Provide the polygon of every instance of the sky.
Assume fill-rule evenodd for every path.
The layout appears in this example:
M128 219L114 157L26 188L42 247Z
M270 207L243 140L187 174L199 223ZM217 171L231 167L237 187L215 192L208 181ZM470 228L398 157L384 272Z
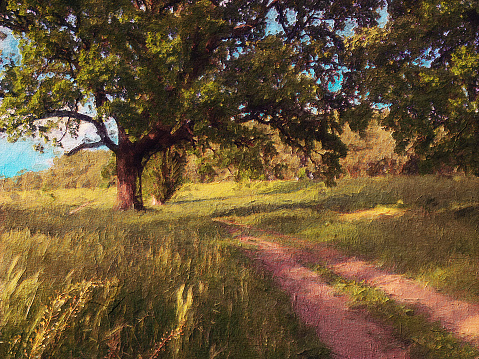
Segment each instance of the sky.
M24 170L37 171L46 169L53 164L53 159L57 153L54 150L51 146L47 146L46 150L43 154L34 150L34 146L37 142L30 139L17 141L16 143L10 143L5 136L0 136L0 178L5 177L11 177ZM18 42L10 34L6 39L0 42L0 49L2 53L2 58L6 58L9 57L10 53L17 53L16 49Z
M39 171L47 169L53 165L53 160L56 156L60 156L63 152L63 150L44 143L43 140L27 138L13 143L8 142L7 138L0 134L0 178L7 177L12 177L24 171ZM0 49L2 53L1 57L5 58L18 53L17 47L18 43L12 35L5 31L8 35L6 39L0 42ZM75 141L72 139L67 139L64 142L64 148L67 150L75 146ZM387 19L387 12L385 8L381 12L382 16L380 22L383 26ZM88 136L89 131L88 127L81 127L80 140L84 134ZM41 144L45 149L42 154L33 148L37 144ZM273 32L277 31L273 25L268 32Z
M60 153L48 145L43 154L33 149L35 143L30 139L24 140L20 140L14 143L10 143L4 138L0 138L0 177L10 177L14 176L20 172L25 170L30 171L40 171L49 168L53 163L53 158Z

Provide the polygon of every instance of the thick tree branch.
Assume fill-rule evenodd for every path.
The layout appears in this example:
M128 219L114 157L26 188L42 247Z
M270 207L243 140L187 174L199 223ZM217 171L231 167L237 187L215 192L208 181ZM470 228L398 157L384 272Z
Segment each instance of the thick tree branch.
M96 142L84 142L70 150L69 152L65 153L66 156L70 156L75 154L80 151L84 149L89 149L98 148L102 146L105 146L105 143L103 141L100 141Z
M158 125L136 143L135 151L139 155L148 157L147 156L179 144L188 142L189 143L193 142L193 134L187 122L185 122L175 130L173 130L164 126Z
M45 114L44 117L37 119L41 120L54 117L59 117L63 118L65 117L74 118L81 121L91 123L93 124L98 122L92 117L78 112L65 110L59 110L51 112Z

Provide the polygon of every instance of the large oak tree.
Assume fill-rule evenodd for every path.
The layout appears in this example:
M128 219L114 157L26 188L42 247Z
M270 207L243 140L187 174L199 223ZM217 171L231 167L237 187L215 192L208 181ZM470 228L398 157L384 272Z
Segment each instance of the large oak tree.
M90 123L96 131L98 141L85 141L71 152L104 145L115 153L118 182L118 208L142 208L141 173L151 155L174 148L221 146L246 147L263 143L270 149L270 131L276 131L284 142L310 156L316 152L321 174L330 181L339 171L339 158L345 155L346 149L339 139L341 114L350 107L356 95L343 61L344 29L350 25L372 27L378 17L377 8L382 0L289 1L283 0L234 0L230 1L195 0L10 0L1 2L0 25L10 29L20 40L21 61L7 63L0 83L2 99L0 110L3 130L13 138L29 135L48 136L52 127L75 133L80 122ZM117 129L117 139L113 137L108 126L112 121ZM330 85L339 77L344 81L341 88ZM277 28L271 31L273 21Z

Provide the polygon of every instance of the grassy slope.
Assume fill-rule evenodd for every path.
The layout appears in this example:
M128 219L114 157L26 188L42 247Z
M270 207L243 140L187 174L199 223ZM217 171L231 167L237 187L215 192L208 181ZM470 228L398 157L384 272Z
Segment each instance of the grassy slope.
M116 231L114 243L120 238L120 249L103 250L98 254L124 252L125 242L131 247L131 233L141 233L134 242L146 243L139 238L148 238L145 255L151 252L151 238L161 238L174 253L181 253L192 239L197 238L196 242L231 249L223 232L211 225L210 217L226 217L262 228L300 236L311 241L332 243L355 255L360 255L381 265L424 281L456 297L476 301L479 289L477 256L478 252L479 180L461 177L450 179L431 176L342 180L336 188L325 188L321 183L280 181L239 184L234 183L186 184L171 203L142 215L110 212L103 207L106 202L108 207L114 202L114 190L101 190L35 191L0 194L2 201L16 204L4 221L7 228L30 228L31 232L47 232L55 238L76 237L83 233L103 233L109 224L107 232ZM252 301L238 305L233 301L244 297L244 286L241 278L233 276L229 302L240 309L235 320L254 315L246 313L267 300ZM264 354L264 344L284 340L266 339L269 334L274 338L277 332L266 334L259 332L246 336L246 341L261 338L252 346ZM237 271L238 262L225 262L233 264L222 269L210 269L217 275L229 276ZM185 275L180 272L167 294L173 301ZM222 338L210 342L207 350L221 351ZM170 322L164 325L163 334L174 331L174 314L170 314ZM142 349L146 352L161 340L159 333ZM94 234L88 248L98 248L98 234ZM198 311L214 306L214 302L200 302ZM88 206L71 215L67 213L88 201ZM226 323L233 318L230 309L226 309ZM253 357L282 357L280 353ZM248 280L255 281L256 275L248 272ZM184 258L196 258L199 253L193 252ZM203 336L211 332L201 324ZM94 268L98 260L95 256L89 266ZM110 268L113 262L107 260L104 265ZM32 269L29 274L35 279L36 271ZM9 272L5 264L0 273ZM15 256L14 251L9 254L12 261ZM163 244L152 241L161 249ZM209 247L203 251L218 251ZM261 290L253 292L255 299ZM241 268L239 274L250 270ZM290 344L297 339L288 339Z

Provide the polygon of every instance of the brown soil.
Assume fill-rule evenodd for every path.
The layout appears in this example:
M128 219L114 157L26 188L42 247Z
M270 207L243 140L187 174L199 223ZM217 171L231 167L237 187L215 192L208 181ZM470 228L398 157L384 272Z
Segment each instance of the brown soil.
M339 294L330 286L323 282L317 274L303 266L301 263L312 263L324 265L342 277L364 282L382 290L393 299L404 304L413 304L433 321L439 321L445 329L449 330L459 338L467 341L479 347L479 306L453 299L419 283L399 275L386 272L369 263L353 257L346 256L336 249L322 245L301 249L283 246L261 238L242 235L242 226L234 223L222 222L227 224L230 232L238 235L241 241L255 245L259 250L253 252L255 257L267 270L271 272L281 288L290 294L296 311L304 322L315 327L319 336L323 342L330 346L335 358L367 359L382 358L409 358L407 348L393 337L390 329L374 320L362 311L348 308L348 297Z

